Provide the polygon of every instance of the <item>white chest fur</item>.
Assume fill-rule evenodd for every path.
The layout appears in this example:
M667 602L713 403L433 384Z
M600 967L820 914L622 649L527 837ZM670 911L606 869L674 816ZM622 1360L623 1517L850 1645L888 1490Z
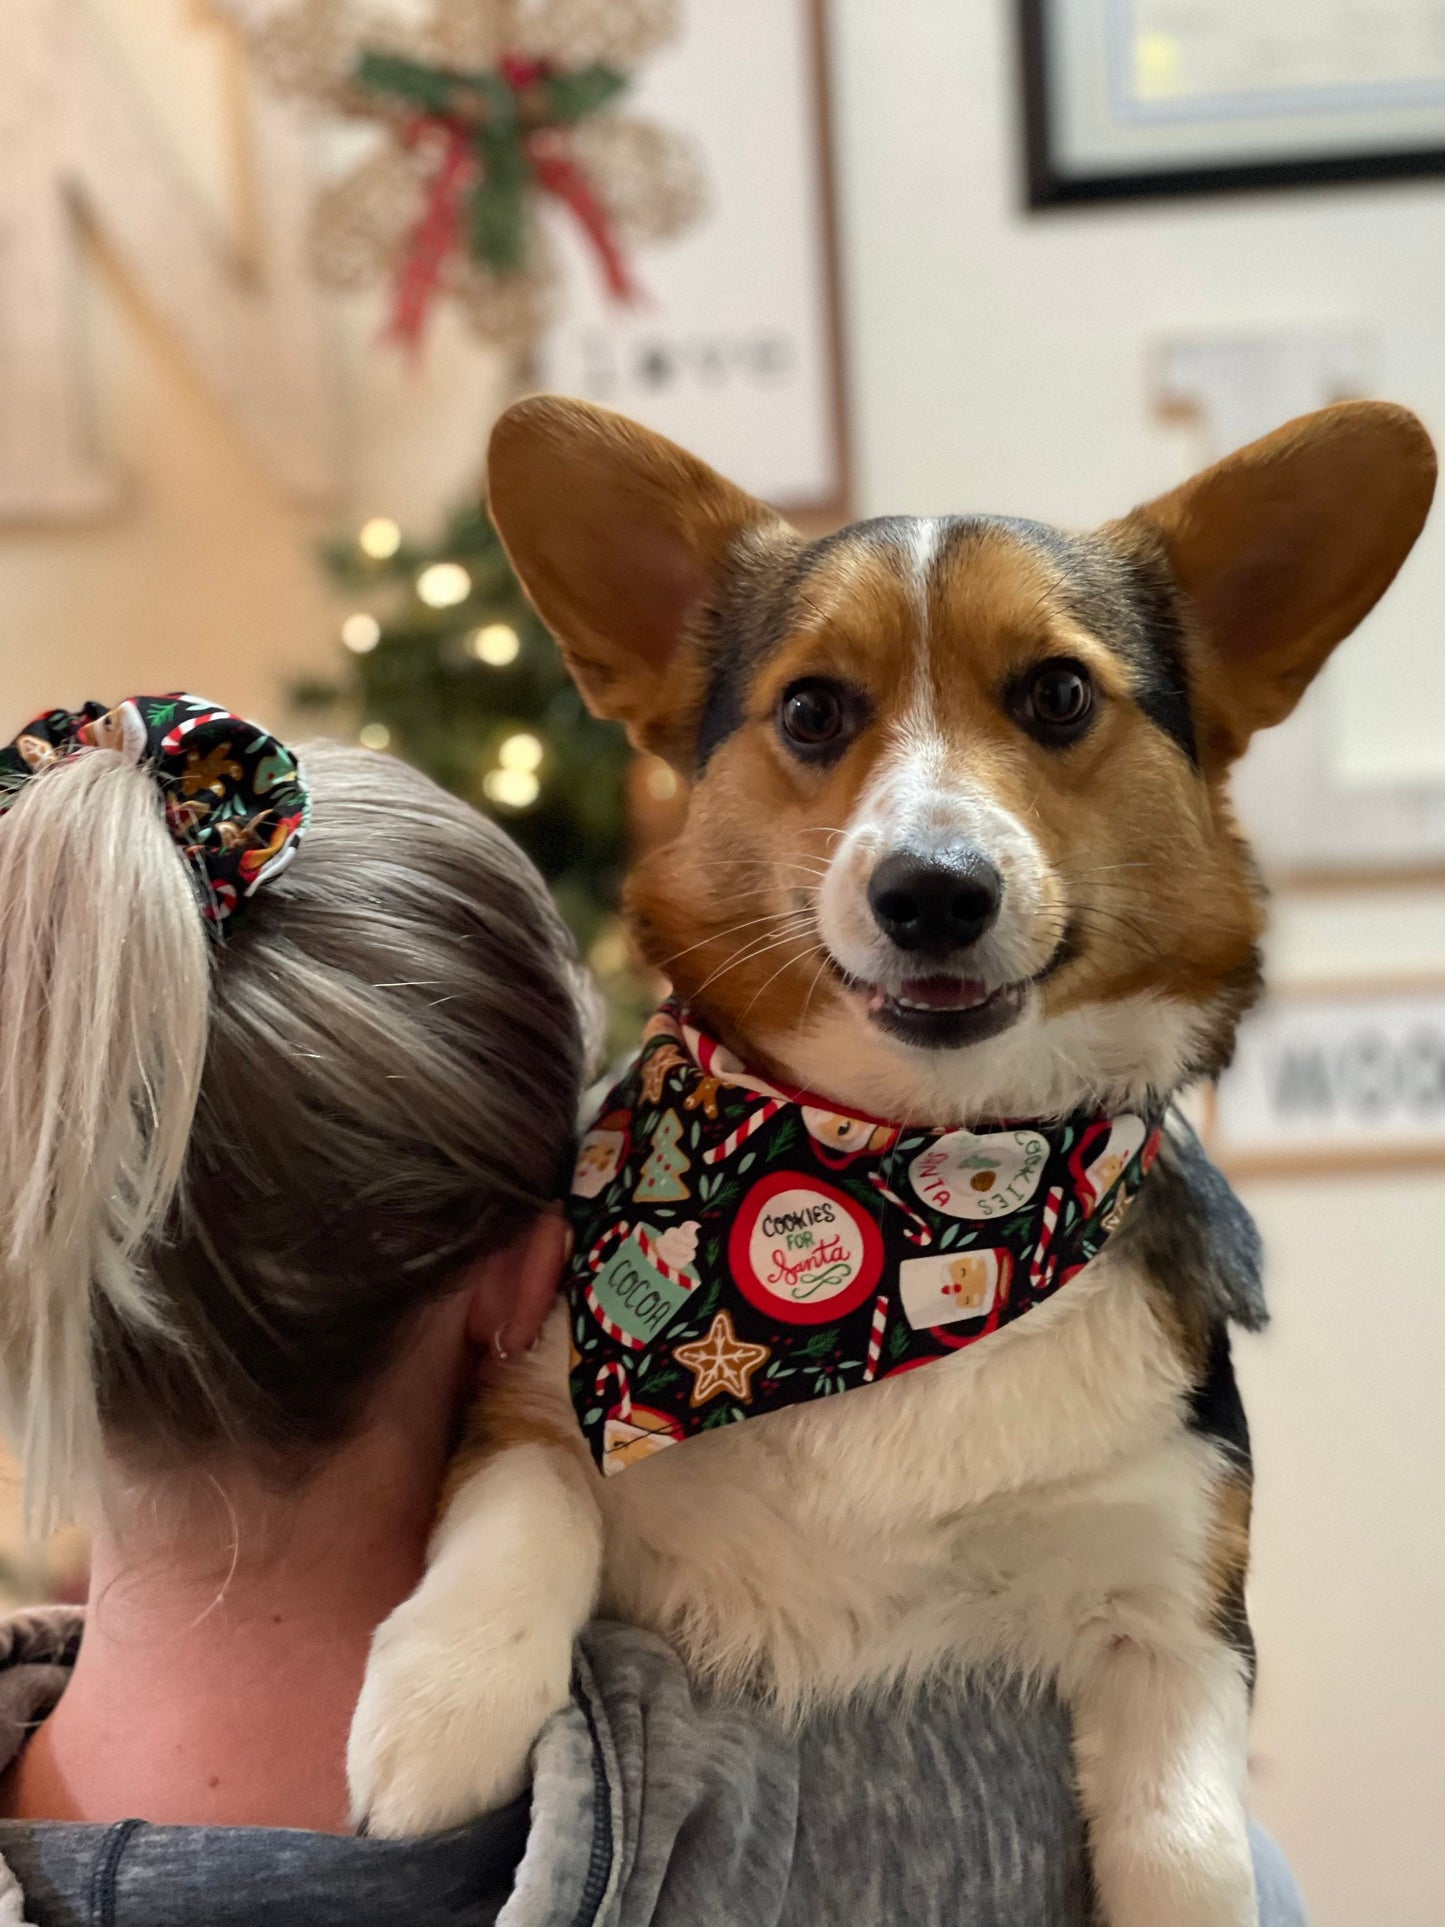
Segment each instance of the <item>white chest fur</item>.
M701 1671L727 1682L762 1683L786 1713L888 1678L918 1678L937 1668L1002 1661L1029 1674L1056 1670L1090 1603L1141 1588L1188 1611L1196 1602L1216 1455L1182 1427L1183 1372L1132 1269L1106 1252L1056 1300L959 1356L860 1390L700 1437L604 1481L601 1492L606 1548L603 1609L666 1633Z

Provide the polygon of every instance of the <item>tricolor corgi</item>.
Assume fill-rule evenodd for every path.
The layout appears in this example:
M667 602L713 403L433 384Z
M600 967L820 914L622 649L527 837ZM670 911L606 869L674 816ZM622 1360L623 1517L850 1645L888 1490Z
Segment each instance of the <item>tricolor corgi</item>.
M380 1629L351 1744L353 1795L375 1829L436 1829L517 1793L539 1725L567 1698L573 1637L594 1609L660 1631L712 1689L755 1694L782 1721L851 1696L988 1670L1052 1683L1068 1704L1100 1908L1108 1927L1245 1927L1257 1917L1243 1800L1253 1658L1243 1604L1250 1514L1249 1448L1229 1363L1228 1311L1252 1318L1250 1294L1206 1290L1197 1253L1226 1194L1167 1107L1178 1092L1221 1071L1260 982L1261 889L1226 797L1227 774L1255 731L1284 721L1330 653L1384 593L1422 528L1435 484L1433 448L1417 419L1399 407L1349 402L1293 422L1091 535L987 515L874 519L813 542L680 448L604 409L538 396L504 414L490 447L491 514L589 705L679 772L689 792L681 834L637 865L626 894L633 931L676 994L582 1148L573 1275L535 1351L493 1370L418 1592Z

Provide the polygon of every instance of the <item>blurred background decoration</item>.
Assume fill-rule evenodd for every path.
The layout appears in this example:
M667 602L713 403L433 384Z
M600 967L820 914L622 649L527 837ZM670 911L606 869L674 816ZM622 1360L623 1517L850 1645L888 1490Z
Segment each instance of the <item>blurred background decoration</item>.
M385 12L369 0L298 0L257 20L251 39L258 70L283 93L381 128L386 138L317 198L311 225L312 258L325 285L342 290L390 287L390 332L401 343L418 346L434 301L454 300L478 337L518 354L531 350L560 304L555 250L537 203L550 197L583 236L609 294L620 301L640 298L629 255L638 244L673 238L698 218L704 203L700 166L691 143L672 128L618 109L636 64L676 34L677 0L439 0L419 10Z
M615 1046L621 1051L635 1038L651 987L634 965L616 910L629 841L629 752L621 731L588 715L550 636L528 604L480 500L452 515L435 545L416 545L390 517L372 517L354 537L332 540L322 550L330 574L355 600L340 626L341 660L336 677L298 679L291 691L297 709L332 733L355 731L363 744L402 755L503 824L540 868L608 996ZM677 778L655 758L640 773L642 807L670 803L678 794Z
M651 989L631 971L614 904L630 849L667 835L685 802L675 777L584 716L478 508L489 426L524 385L588 395L673 436L816 533L850 515L996 510L1085 528L1163 490L1241 438L1343 393L1378 393L1408 403L1445 439L1445 0L620 0L6 0L0 98L0 692L12 726L46 706L188 683L292 733L316 727L411 757L502 821L540 863L612 996L619 1048ZM1445 1916L1445 1399L1445 647L1445 513L1439 510L1396 586L1287 725L1245 759L1239 796L1272 886L1271 999L1206 1124L1265 1234L1274 1325L1237 1348L1259 1466L1250 1608L1260 1650L1252 1797L1301 1874L1315 1927L1439 1927ZM37 1553L0 1514L0 1595L73 1590L82 1550L71 1540Z

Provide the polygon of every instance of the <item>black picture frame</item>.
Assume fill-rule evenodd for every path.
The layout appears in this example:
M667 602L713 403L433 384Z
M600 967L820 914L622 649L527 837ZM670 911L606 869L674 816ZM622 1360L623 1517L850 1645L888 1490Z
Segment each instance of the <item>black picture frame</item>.
M1046 10L1051 0L1016 0L1027 207L1038 210L1094 203L1379 183L1445 175L1445 145L1418 149L1343 153L1234 164L1202 162L1198 165L1089 174L1065 173L1058 167L1050 134L1050 74Z

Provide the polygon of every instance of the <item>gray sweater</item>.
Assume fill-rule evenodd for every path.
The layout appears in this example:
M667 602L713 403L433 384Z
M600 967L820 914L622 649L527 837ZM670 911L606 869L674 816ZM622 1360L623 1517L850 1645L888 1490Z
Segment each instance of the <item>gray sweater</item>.
M538 1744L531 1797L444 1836L404 1843L265 1829L0 1822L0 1927L448 1927L876 1927L1088 1927L1089 1909L1084 1832L1071 1787L1067 1718L1053 1699L933 1694L907 1706L860 1707L785 1737L748 1709L700 1700L667 1646L628 1627L595 1624L579 1649L572 1703L551 1721ZM0 1621L0 1770L62 1691L80 1639L80 1615L59 1608ZM1303 1927L1301 1904L1277 1849L1255 1835L1262 1927Z

